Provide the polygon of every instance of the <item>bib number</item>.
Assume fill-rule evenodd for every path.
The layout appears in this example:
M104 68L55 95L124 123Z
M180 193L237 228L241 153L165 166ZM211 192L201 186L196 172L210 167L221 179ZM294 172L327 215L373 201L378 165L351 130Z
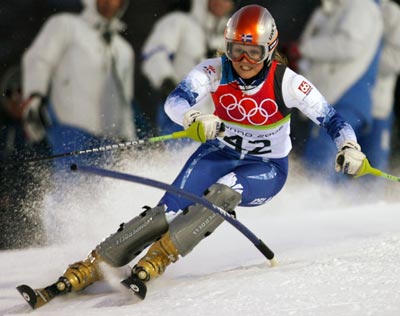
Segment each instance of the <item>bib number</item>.
M239 152L246 150L248 154L253 155L261 155L269 153L273 150L270 149L271 145L270 141L265 139L263 140L252 140L246 141L247 145L247 148L243 148L243 144L244 140L241 136L236 135L228 137L229 136L224 136L223 140L234 147L235 150Z

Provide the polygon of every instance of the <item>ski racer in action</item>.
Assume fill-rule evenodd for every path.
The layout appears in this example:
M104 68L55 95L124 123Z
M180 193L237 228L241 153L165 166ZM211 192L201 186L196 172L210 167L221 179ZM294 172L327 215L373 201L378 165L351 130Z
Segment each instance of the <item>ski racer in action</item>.
M248 5L236 11L227 23L225 34L226 54L220 57L206 60L193 69L169 96L165 104L165 110L171 119L186 129L195 122L201 122L204 128L207 141L199 146L189 159L173 183L174 186L200 196L228 212L233 212L237 206L253 207L266 203L282 189L287 178L288 168L288 155L291 149L290 128L290 110L296 107L328 133L338 148L335 170L355 176L366 156L361 151L352 127L338 115L316 88L305 78L286 67L276 50L278 42L278 32L273 18L267 9L258 5ZM146 209L143 213L124 224L114 233L100 243L85 260L71 264L57 282L45 288L34 290L24 285L17 287L33 308L41 306L57 295L81 290L104 277L100 267L104 264L114 267L120 267L128 264L150 245L148 252L133 266L129 287L143 299L146 293L146 283L162 274L168 265L191 252L194 247L217 228L224 219L205 207L166 192L156 207ZM214 114L203 114L196 110L196 104L211 93L215 108Z

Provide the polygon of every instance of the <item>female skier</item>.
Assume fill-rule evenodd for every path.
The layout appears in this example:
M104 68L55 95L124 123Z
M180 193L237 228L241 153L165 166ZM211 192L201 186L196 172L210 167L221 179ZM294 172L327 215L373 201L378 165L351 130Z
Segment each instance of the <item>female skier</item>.
M207 141L199 146L187 162L172 185L201 196L228 212L233 212L236 206L256 206L264 204L281 190L287 178L288 166L288 155L291 149L290 128L290 112L295 106L329 134L338 149L335 170L355 176L366 156L361 151L352 128L326 101L313 84L284 65L276 50L278 42L278 32L273 18L266 8L256 5L248 5L235 12L228 22L225 31L226 54L220 57L206 60L194 68L169 96L165 104L165 111L171 119L186 129L194 122L201 122L204 128ZM101 263L117 267L128 264L145 248L151 245L146 255L133 266L130 287L144 299L145 283L161 274L170 263L187 254L203 239L213 232L223 222L222 218L207 208L166 192L156 207L147 210L123 225L113 234L100 243L85 260L70 265L57 282L43 289L36 290L35 307L59 294L81 290L96 281L102 279ZM195 106L210 94L216 108L213 114L201 114ZM29 292L29 288L25 286L18 288L22 294Z

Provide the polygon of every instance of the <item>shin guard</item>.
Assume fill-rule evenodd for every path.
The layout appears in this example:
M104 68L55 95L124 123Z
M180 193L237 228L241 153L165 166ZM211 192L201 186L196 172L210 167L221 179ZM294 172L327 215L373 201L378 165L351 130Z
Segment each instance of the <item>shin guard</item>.
M223 222L223 218L212 211L201 205L196 204L191 206L181 214L176 217L170 224L169 231L172 243L173 243L181 256L185 256L187 254L203 239L208 236ZM236 206L241 202L241 194L237 192L225 185L217 183L211 186L204 195L205 199L228 212L233 211Z
M132 260L149 245L161 237L168 229L168 223L165 216L164 207L162 206L158 206L156 207L145 211L127 223L122 225L118 231L107 238L96 247L96 251L101 258L107 263L114 267L119 267L128 263Z

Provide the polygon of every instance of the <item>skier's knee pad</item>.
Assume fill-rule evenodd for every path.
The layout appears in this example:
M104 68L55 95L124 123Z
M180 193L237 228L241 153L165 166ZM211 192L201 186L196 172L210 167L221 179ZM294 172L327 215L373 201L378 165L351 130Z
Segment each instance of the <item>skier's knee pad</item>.
M157 207L144 211L138 216L126 223L122 224L116 233L111 235L99 244L96 248L97 252L103 260L112 266L117 267L123 266L132 260L149 245L161 237L168 229L168 223L165 216L164 207L162 206L157 206Z
M191 206L181 214L176 217L172 222L169 229L171 240L176 247L180 255L184 256L190 252L201 240L208 236L223 222L223 218L202 205L196 204ZM229 187L218 183L211 186L207 191L204 196L210 202L226 211L233 211L236 206L240 203L241 198L241 194L233 190Z

